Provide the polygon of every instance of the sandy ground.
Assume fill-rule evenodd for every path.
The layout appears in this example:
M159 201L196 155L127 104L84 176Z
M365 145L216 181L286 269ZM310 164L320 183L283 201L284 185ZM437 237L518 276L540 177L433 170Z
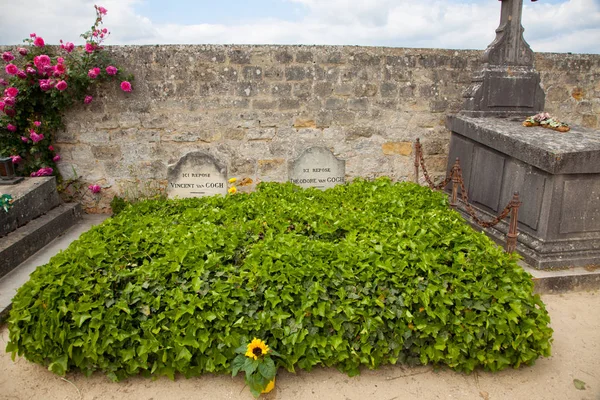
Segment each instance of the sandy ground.
M420 399L581 399L600 400L600 292L542 296L551 315L554 332L553 357L540 360L533 366L493 374L481 371L466 376L446 369L436 370L430 367L407 368L400 366L388 366L375 371L365 370L361 376L351 378L333 369L321 369L293 374L279 371L275 391L263 397L267 400L282 399L379 399L383 400ZM130 400L191 399L253 399L241 377L217 376L208 375L188 380L182 377L173 382L164 377L154 381L139 376L119 383L112 383L104 375L96 374L89 378L77 373L70 373L64 378L55 375L43 367L18 358L13 364L9 354L1 353L0 358L0 399L61 399L126 399ZM5 346L7 339L7 329L5 325L0 331L0 346ZM585 391L576 389L573 379L578 379L586 383Z

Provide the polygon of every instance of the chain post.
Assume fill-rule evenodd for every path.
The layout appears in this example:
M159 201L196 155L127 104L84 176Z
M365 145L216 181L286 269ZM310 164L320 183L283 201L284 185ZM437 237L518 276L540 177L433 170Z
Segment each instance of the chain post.
M521 204L519 200L519 193L515 192L512 199L510 203L511 210L511 214L509 228L507 236L505 251L510 254L516 250L517 238L518 234L517 230L518 226L518 210Z
M415 144L415 158L414 163L415 179L415 183L419 184L419 165L420 155L421 149L420 140L421 139L417 138Z
M454 209L457 207L458 189L461 179L459 172L460 166L459 162L459 158L457 157L455 162L451 170L452 188L452 195L450 203L450 206Z

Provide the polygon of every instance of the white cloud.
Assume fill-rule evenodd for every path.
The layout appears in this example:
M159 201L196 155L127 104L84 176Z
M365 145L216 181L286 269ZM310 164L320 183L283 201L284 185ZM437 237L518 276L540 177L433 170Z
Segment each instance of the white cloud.
M135 12L135 5L141 0L106 0L101 3L110 11L104 23L113 32L107 44L161 44L170 43L193 44L215 43L258 44L321 44L378 45L404 47L467 48L484 49L494 38L494 31L499 22L500 3L496 1L440 0L287 0L302 6L306 13L300 20L265 19L243 24L202 24L190 25L157 23ZM535 3L525 2L524 15L525 37L535 51L579 52L600 53L600 2L596 0L570 0L557 4L543 1ZM17 44L31 32L36 32L50 43L58 43L59 39L75 41L81 33L89 28L94 18L93 1L77 0L23 0L0 13L0 44Z

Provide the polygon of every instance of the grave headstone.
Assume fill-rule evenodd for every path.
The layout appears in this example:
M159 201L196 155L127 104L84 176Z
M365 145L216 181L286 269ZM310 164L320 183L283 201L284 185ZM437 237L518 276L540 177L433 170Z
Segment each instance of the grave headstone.
M181 198L211 196L217 194L226 195L228 188L227 182L226 167L212 156L201 152L191 152L182 157L177 163L168 167L168 180L167 193L169 198Z
M303 188L314 187L320 189L332 188L336 185L345 183L345 161L337 159L330 150L322 147L312 147L307 149L301 154L299 158L292 162L289 169L289 181Z

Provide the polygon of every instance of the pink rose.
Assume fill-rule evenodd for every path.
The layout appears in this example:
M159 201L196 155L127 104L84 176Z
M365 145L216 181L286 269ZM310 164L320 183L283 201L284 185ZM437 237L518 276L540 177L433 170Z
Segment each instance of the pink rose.
M44 80L40 79L39 82L40 89L43 91L47 91L51 89L52 87L49 80Z
M54 151L54 147L51 145L49 145L48 148L48 150L53 151Z
M16 97L18 95L19 91L17 88L13 87L8 87L10 88L5 89L4 94L6 96L12 97Z
M27 143L29 140L27 137L23 136L21 136L21 138L22 142Z
M54 162L58 162L61 158L61 156L57 154L57 155L54 156L53 159Z
M21 161L22 161L22 159L20 155L13 155L9 157L12 159L12 163L15 164Z
M12 132L16 132L17 128L16 126L10 123L6 126L6 127L8 131Z
M2 78L0 78L0 86L8 86L8 82Z
M26 79L27 77L27 75L25 71L19 70L17 73L17 77L21 79Z
M30 132L30 137L33 142L33 143L37 143L43 140L44 139L44 135L42 134L38 134L32 130Z
M28 50L25 48L18 48L18 51L20 55L24 56L28 54Z
M37 47L44 47L45 43L42 37L35 37L33 44Z
M3 99L6 106L14 106L15 102L15 101L14 97L6 97Z
M91 185L87 188L94 194L96 194L100 192L101 191L101 187L99 185L95 184L96 185Z
M58 64L63 64L64 62L64 58L62 57L57 57L57 60L56 60Z
M17 66L13 64L8 64L5 68L6 73L10 75L14 75L18 73L19 70Z
M30 177L35 177L48 176L52 175L53 171L54 170L50 167L45 167L47 168L40 168L38 171L31 173Z
M50 65L51 64L51 60L49 56L44 54L43 55L37 56L34 57L34 62L35 66L39 69L43 69L45 67Z
M27 73L30 74L36 74L37 72L34 68L30 67L27 67L26 70Z
M39 121L34 121L34 125L37 127L40 127L41 126L41 122Z
M97 10L100 14L105 15L107 14L107 9L101 6L96 7Z
M132 87L130 83L131 82L126 81L122 81L120 86L123 91L127 92L131 92L132 91Z
M33 38L35 38L36 37L36 33L30 33L30 37Z
M58 91L62 91L66 90L68 85L67 84L63 79L56 84L56 89L60 90Z
M88 76L92 79L95 79L100 73L101 69L97 67L92 69L91 68L88 72Z
M15 108L10 108L6 107L4 110L5 114L11 118L15 116L16 112L14 109Z
M107 28L103 28L102 31L102 33L107 34L105 33L109 33L108 32Z
M85 49L87 53L91 53L94 52L95 48L95 45L93 43L89 43L89 42L85 44Z
M2 54L2 58L5 62L9 62L13 60L14 60L15 57L9 52L7 51Z
M0 101L0 111L4 111L5 105L6 105L4 101Z
M71 53L74 49L75 46L74 45L72 42L66 42L65 44L61 44L61 46L59 46L67 52L67 53Z
M84 104L88 104L92 102L93 98L94 97L87 95L89 96L85 96L84 103Z
M107 74L113 76L117 74L118 70L116 67L112 66L108 66L106 69Z

